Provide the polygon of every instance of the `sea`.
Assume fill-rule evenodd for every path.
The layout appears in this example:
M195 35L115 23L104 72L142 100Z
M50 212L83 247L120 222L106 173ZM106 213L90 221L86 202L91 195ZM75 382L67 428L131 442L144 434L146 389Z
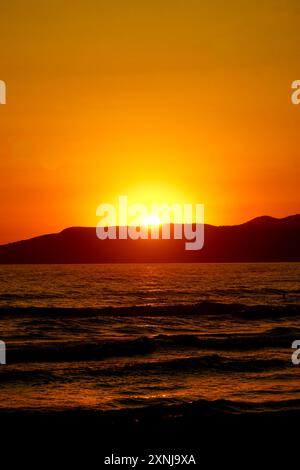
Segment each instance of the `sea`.
M300 410L300 365L292 363L292 343L300 338L300 263L272 263L212 264L114 264L82 265L1 265L0 270L0 339L6 344L6 364L0 364L0 412L30 411L40 413L73 410L84 410L95 413L142 408L153 406L164 407L200 403L207 413L213 409L215 413L240 413L286 411Z

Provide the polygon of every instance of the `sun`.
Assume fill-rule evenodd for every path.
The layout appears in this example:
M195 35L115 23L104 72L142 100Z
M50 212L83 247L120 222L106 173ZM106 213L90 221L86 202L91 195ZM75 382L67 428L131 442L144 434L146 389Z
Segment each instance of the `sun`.
M159 217L155 215L149 215L143 219L142 225L145 226L157 226L161 224L161 221Z

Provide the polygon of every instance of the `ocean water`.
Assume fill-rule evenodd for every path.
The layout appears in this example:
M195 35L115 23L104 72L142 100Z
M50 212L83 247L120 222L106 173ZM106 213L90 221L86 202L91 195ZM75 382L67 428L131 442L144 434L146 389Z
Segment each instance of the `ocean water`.
M162 406L196 402L202 400L209 405L218 400L244 407L297 407L300 399L300 367L291 363L291 343L300 338L300 264L176 264L88 265L21 265L0 267L0 339L7 343L7 365L0 365L1 410L25 410L48 411L79 409L101 411L158 405Z

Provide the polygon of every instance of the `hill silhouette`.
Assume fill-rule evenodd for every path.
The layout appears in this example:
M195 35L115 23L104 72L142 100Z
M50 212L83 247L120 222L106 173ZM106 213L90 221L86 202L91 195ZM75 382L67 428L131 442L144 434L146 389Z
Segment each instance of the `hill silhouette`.
M0 246L0 264L43 263L101 263L146 262L285 262L300 261L300 215L294 215L280 219L266 216L258 217L240 225L228 226L219 226L205 225L205 239L203 249L198 251L188 251L184 249L186 240L117 240L98 240L95 227L70 227L58 233L45 235Z

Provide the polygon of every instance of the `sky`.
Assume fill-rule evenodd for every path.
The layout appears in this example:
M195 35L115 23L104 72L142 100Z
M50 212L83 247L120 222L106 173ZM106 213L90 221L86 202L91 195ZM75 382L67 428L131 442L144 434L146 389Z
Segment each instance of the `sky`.
M223 1L191 0L111 0L106 2L99 0L11 0L0 5L0 78L7 84L7 104L0 107L0 244L58 230L71 226L92 226L97 224L96 208L100 203L115 203L119 195L127 195L131 203L204 203L205 221L217 225L241 223L259 215L282 217L300 212L299 178L300 174L299 141L300 107L291 104L291 83L300 77L300 4L298 0Z

